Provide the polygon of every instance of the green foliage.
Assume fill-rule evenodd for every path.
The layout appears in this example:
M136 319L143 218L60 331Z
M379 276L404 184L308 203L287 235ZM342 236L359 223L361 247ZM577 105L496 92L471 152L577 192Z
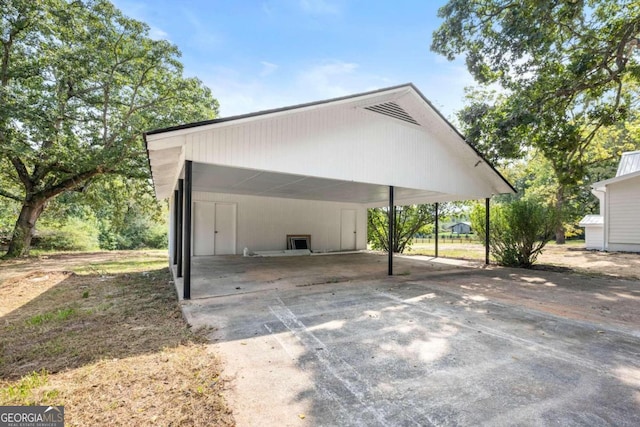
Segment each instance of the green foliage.
M44 368L39 372L33 372L23 377L16 383L0 389L0 400L3 402L17 402L22 405L34 405L37 403L30 399L32 395L33 390L48 383L48 373Z
M59 228L53 229L41 229L36 240L36 248L48 250L77 251L87 251L99 249L98 232L94 223L89 221L74 217L69 217L64 225Z
M9 255L18 256L27 251L34 226L47 203L56 196L71 191L83 191L97 176L116 175L148 181L148 167L141 133L151 129L216 117L218 105L208 89L197 79L183 77L178 48L166 41L150 39L148 25L126 17L106 0L69 1L62 0L9 0L0 2L0 45L3 59L0 70L0 179L9 181L9 185L0 187L0 196L22 203L22 214L17 220Z
M557 183L553 202L558 215L566 215L568 200L589 172L590 162L588 154L601 132L632 118L638 111L637 98L640 75L640 3L635 0L599 0L564 2L545 2L530 0L516 2L468 0L451 0L438 11L444 21L433 37L432 49L451 59L465 54L468 70L481 85L499 84L503 90L498 96L483 89L469 94L470 102L459 116L469 140L493 161L503 161L522 157L533 147L549 161ZM562 226L557 231L558 242L564 240Z
M395 230L394 237L393 252L401 253L410 248L411 241L417 233L427 234L433 230L431 223L435 221L435 205L413 205L409 206L396 206L395 214ZM373 208L368 210L368 240L374 250L379 250L388 251L389 245L388 222L388 208ZM450 204L442 203L439 206L439 215L445 215L452 209Z
M29 325L36 326L42 325L54 321L63 321L73 316L77 313L75 309L70 307L65 309L60 309L54 312L49 312L35 315L25 320Z
M148 217L142 216L134 216L130 213L129 219L122 228L115 230L103 230L100 235L100 240L101 246L105 249L138 249L143 248L166 249L168 245L167 229L160 224L154 223Z
M530 268L537 258L542 251L548 240L552 237L557 221L553 208L533 200L518 200L508 204L493 204L490 209L490 225L489 229L490 247L493 255L500 265ZM484 243L486 234L485 221L485 205L478 204L472 209L471 216L472 225Z

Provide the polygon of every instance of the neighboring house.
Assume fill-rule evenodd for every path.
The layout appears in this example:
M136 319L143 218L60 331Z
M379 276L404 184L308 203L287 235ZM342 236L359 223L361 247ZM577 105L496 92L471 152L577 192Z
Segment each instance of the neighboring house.
M452 225L447 228L449 230L453 233L460 234L470 234L471 232L471 224L467 222L459 222Z
M593 194L600 200L600 215L587 215L580 221L579 225L585 228L585 245L587 249L593 249L609 251L621 251L640 252L640 151L623 153L617 170L616 177L591 184Z

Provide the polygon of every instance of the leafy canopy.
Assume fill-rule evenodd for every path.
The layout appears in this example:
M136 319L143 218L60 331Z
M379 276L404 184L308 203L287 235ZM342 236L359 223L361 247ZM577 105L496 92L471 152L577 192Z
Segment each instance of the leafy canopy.
M522 156L525 147L537 147L554 165L562 182L570 182L582 172L582 155L601 127L625 120L633 106L631 93L624 91L625 86L640 80L640 3L635 0L546 1L528 0L515 1L501 0L451 0L439 10L439 16L445 20L433 36L432 49L450 59L464 54L469 71L479 83L486 85L495 84L502 87L500 94L489 100L480 93L461 114L462 121L466 123L472 142L485 145L483 150L495 158L512 158Z
M635 84L640 80L640 3L636 0L571 0L565 1L511 0L451 0L438 11L444 22L433 36L432 49L451 59L464 54L468 70L484 88L471 96L471 102L459 115L471 143L495 162L523 157L532 147L548 160L554 173L557 184L554 204L559 220L556 231L556 241L563 244L566 198L584 178L589 165L588 152L602 130L625 121L634 113ZM487 87L492 86L500 91L487 95Z
M30 232L48 200L63 192L82 189L96 177L104 174L124 176L148 180L148 168L142 133L150 129L216 117L218 105L210 91L197 79L184 77L178 49L167 41L151 39L147 24L126 17L108 1L96 0L79 1L51 0L10 0L0 2L0 39L2 59L0 70L0 175L9 185L0 188L0 195L22 203L22 210L14 231L15 256L25 249L16 243L21 240L28 246Z

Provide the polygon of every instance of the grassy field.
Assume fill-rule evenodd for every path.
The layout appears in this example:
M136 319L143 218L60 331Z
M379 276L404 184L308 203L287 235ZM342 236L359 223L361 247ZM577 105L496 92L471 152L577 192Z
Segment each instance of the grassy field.
M462 238L446 239L439 239L438 253L439 257L484 261L485 257L485 246L476 241L468 241L463 236ZM418 255L435 256L435 243L433 239L416 239L409 250L405 251L407 255ZM562 247L584 247L584 240L570 240ZM554 242L549 242L546 248L551 249L557 246ZM492 256L490 260L494 260Z
M0 405L65 405L65 425L233 425L233 419L223 397L224 382L219 376L219 362L206 345L206 330L192 331L182 318L168 270L166 251L136 251L89 254L61 254L14 261L0 261L0 378Z

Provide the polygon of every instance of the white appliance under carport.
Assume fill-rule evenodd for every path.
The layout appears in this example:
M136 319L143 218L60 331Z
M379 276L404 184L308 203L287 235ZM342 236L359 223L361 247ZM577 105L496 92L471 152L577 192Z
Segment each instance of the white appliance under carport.
M367 246L367 208L460 200L487 199L496 194L516 192L513 188L459 133L411 83L361 94L250 114L189 124L147 132L145 137L156 195L160 199L171 198L170 256L179 276L184 273L183 288L185 300L190 297L191 255L241 254L246 247L253 251L287 250L288 236L309 236L310 250L314 252L361 250ZM392 253L389 257L389 274L392 274Z

